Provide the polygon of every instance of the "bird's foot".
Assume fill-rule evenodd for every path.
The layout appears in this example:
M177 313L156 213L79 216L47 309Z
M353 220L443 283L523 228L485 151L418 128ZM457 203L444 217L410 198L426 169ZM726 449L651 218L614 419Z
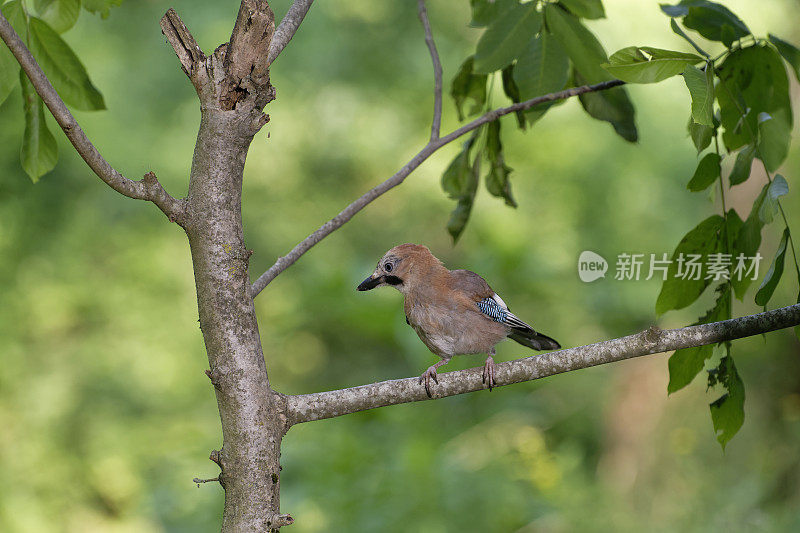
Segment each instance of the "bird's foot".
M483 369L482 380L484 384L488 384L488 387L490 391L496 386L496 382L494 376L494 361L492 356L488 356Z
M436 367L436 365L431 365L419 378L419 384L422 384L424 381L425 390L429 398L432 398L430 387L430 383L431 379L438 384L438 377Z

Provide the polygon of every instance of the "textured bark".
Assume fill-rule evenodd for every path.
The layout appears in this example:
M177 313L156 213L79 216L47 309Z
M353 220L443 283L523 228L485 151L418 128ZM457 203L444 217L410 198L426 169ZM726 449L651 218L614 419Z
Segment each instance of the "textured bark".
M200 322L210 366L209 376L215 388L222 426L223 442L221 450L212 452L211 458L222 469L218 479L225 491L222 532L267 531L292 523L291 517L280 514L280 444L287 427L284 397L271 389L262 351L248 273L249 252L244 243L241 213L243 172L248 150L254 136L268 119L261 110L274 97L265 60L274 27L272 13L266 2L244 1L241 6L230 45L222 45L208 58L200 51L188 30L174 11L170 10L162 20L162 28L201 99L201 121L192 163L185 226L190 245L196 284Z

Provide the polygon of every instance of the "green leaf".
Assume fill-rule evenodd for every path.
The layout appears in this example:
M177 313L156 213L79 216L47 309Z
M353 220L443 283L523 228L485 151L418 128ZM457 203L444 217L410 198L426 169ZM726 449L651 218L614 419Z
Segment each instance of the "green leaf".
M448 231L456 242L463 231L469 217L478 185L479 167L481 154L477 153L472 168L470 164L471 152L479 135L483 128L478 128L463 145L462 150L451 163L442 176L442 187L449 197L458 201L456 207L452 213L447 226Z
M514 80L519 88L521 100L526 100L563 89L567 81L569 64L566 54L557 41L549 32L542 31L539 36L531 39L519 58L514 69ZM545 102L527 111L526 115L530 123L536 122L553 104Z
M696 31L709 40L724 42L729 48L733 40L739 39L751 33L741 20L726 7L718 3L702 0L685 0L676 5L661 5L662 11L670 17L684 17L683 24L688 28Z
M725 219L718 215L713 215L703 221L688 233L684 237L677 246L672 256L672 261L668 269L667 277L664 281L656 305L656 313L660 314L673 309L680 309L693 303L704 291L711 281L701 274L698 279L678 277L679 258L683 253L684 261L690 255L699 255L701 263L705 261L708 254L720 252L721 244L721 233L725 224Z
M463 121L465 117L481 112L486 101L486 94L487 76L482 74L478 75L473 73L474 57L470 56L462 64L453 80L451 88L451 95L455 102L458 113L459 120ZM470 99L473 103L466 113L464 111L464 104Z
M42 100L37 95L32 85L25 74L20 71L20 78L22 89L25 120L25 127L20 157L21 165L32 181L36 183L40 177L53 169L57 161L57 145L54 137L47 127L45 117Z
M605 18L605 12L601 0L560 0L560 3L566 7L571 13L580 18L589 19L598 19Z
M713 355L713 345L703 345L705 346L694 347L676 350L668 360L669 375L668 394L671 394L683 388L693 381L697 374L703 369L705 361ZM731 311L730 286L724 282L717 288L718 294L714 307L698 320L694 325L711 323L730 318Z
M800 49L770 33L768 36L769 40L776 48L785 61L792 67L799 82L800 80Z
M765 186L764 193L758 212L759 218L763 224L767 224L771 223L779 208L778 203L778 199L782 196L788 194L788 184L782 175L778 174L773 178L771 183Z
M123 0L82 0L83 8L92 13L99 13L103 19L107 18L110 14L111 8L121 5Z
M504 198L506 205L517 208L517 204L513 198L509 180L509 175L512 169L505 165L504 157L500 135L500 121L496 120L488 124L486 143L486 157L490 165L489 172L485 177L485 181L487 189L493 196Z
M534 2L517 5L501 14L496 20L491 23L478 42L476 49L474 69L478 73L487 74L505 68L515 59L530 39L539 31L541 24L541 15L536 10L536 6Z
M509 99L514 103L519 103L521 99L519 88L514 79L514 75L515 65L512 64L505 68L501 74L502 84L504 92ZM524 130L526 127L526 119L524 111L518 111L515 113L519 128Z
M481 153L476 154L472 167L469 164L469 155L471 147L478 135L474 135L465 145L462 155L464 156L463 160L456 163L459 175L460 194L456 207L452 212L446 228L453 238L454 243L457 242L464 229L469 218L477 190L479 179Z
M698 53L707 58L711 56L701 48L683 31L675 20L671 18L670 21L670 25L673 32L681 37L689 43Z
M517 4L517 0L470 0L472 11L472 19L469 26L476 27L485 27L492 23L498 16L511 7Z
M718 71L719 82L716 94L720 109L721 122L724 129L723 140L729 152L756 141L759 131L759 116L764 112L771 117L770 124L763 125L768 138L759 140L757 152L768 159L768 168L775 169L788 149L793 118L790 104L788 78L782 60L776 51L768 45L755 45L731 52Z
M695 54L665 50L649 47L637 47L633 46L622 49L613 54L603 66L612 75L624 81L631 83L656 83L681 73L690 65L704 60Z
M711 357L713 353L713 345L706 345L702 346L686 348L677 350L671 355L668 361L669 376L668 391L669 395L683 388L689 384L703 368L705 361Z
M711 416L717 439L724 450L726 445L742 426L744 419L744 407L745 395L744 386L732 359L730 354L722 358L718 367L709 372L709 387L716 385L722 385L726 392L719 398L710 404Z
M746 258L753 258L757 253L761 244L761 233L764 226L760 212L769 189L769 183L762 188L762 190L755 201L747 218L741 226L736 234L734 242L733 259L737 260L738 255L741 254ZM742 277L732 276L731 280L737 299L742 300L749 286L752 282L751 276L746 276L742 275Z
M785 228L774 259L759 288L756 294L755 299L756 304L762 306L766 306L771 298L783 273L789 231L788 227Z
M733 186L742 183L748 179L750 175L752 164L755 154L755 145L749 145L738 152L732 171L729 176L730 185Z
M711 67L707 67L704 72L692 65L687 65L683 73L683 77L692 99L692 115L694 122L707 126L713 126L714 79L713 70Z
M601 65L608 60L602 46L594 35L575 17L553 4L546 4L545 9L545 17L548 30L558 41L573 64L572 76L576 85L591 84L614 79ZM579 98L584 109L594 118L610 122L618 134L628 141L634 142L639 138L634 119L635 111L624 88L617 87L609 90L583 94Z
M0 40L0 104L2 104L19 82L19 78L20 67L13 55L6 45ZM26 39L27 31L26 19L19 0L14 1L3 4L0 10L23 41Z
M767 169L772 172L778 169L788 154L791 130L787 126L785 122L773 119L768 113L763 112L758 115L759 141L759 154Z
M688 127L689 133L696 148L698 154L710 145L713 135L713 128L711 127L695 123L690 116Z
M101 94L92 83L79 59L58 34L43 21L35 17L30 17L30 50L48 77L53 86L65 102L76 108L83 110L99 110L106 108Z
M35 0L34 5L41 19L51 26L57 33L62 33L73 27L77 20L80 12L81 0Z
M8 48L4 44L0 44L0 106L16 86L19 80L19 75L20 67L16 60Z
M693 192L697 192L705 190L719 178L721 170L720 167L721 157L716 153L709 153L700 160L693 176L687 185L688 189Z

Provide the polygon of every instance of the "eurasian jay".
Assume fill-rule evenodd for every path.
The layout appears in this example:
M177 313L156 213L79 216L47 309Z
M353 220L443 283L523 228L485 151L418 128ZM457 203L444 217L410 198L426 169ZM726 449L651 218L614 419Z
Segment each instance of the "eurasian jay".
M494 364L495 346L507 337L524 346L537 350L553 350L561 348L557 341L536 331L509 311L508 307L481 276L468 270L448 270L425 246L407 243L391 248L379 262L374 272L357 287L360 292L387 285L394 287L403 294L406 321L416 332L424 344L442 359L428 368L419 378L420 385L424 382L426 393L431 397L430 384L431 378L438 384L437 369L448 362L456 354L488 354L483 371L483 381L491 390L496 384L494 377Z

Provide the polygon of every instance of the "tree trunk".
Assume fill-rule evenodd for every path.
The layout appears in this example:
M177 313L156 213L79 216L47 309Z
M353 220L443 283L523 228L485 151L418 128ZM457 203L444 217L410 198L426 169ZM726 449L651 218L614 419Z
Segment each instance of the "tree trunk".
M266 531L279 513L280 444L286 427L282 397L270 389L262 351L248 274L248 252L244 246L240 207L244 163L252 135L241 135L250 122L235 111L204 108L192 166L188 200L189 223L186 228L191 248L198 300L200 321L211 370L210 377L215 388L223 431L223 446L219 453L211 456L221 467L220 482L226 491L222 531Z

